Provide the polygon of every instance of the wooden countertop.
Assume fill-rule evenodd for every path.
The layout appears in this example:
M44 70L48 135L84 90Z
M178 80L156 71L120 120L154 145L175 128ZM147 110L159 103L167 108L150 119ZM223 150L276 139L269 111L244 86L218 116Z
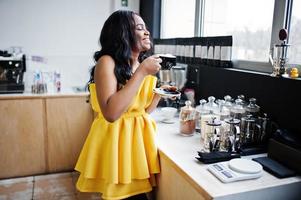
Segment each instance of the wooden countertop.
M180 174L200 193L208 199L264 199L263 197L270 199L292 199L297 195L301 196L301 177L299 176L288 178L280 179L272 175L265 171L263 172L263 176L258 179L240 181L229 183L223 183L220 181L207 170L207 165L196 160L197 152L201 150L200 134L195 134L189 137L180 135L179 132L179 125L178 118L174 119L175 123L171 124L167 124L160 122L160 118L159 107L155 112L150 115L157 121L158 132L157 135L157 140L160 156L165 158L176 170ZM266 154L259 155L243 157L250 159L254 157L266 156Z
M0 100L9 99L25 99L42 98L56 98L61 97L59 98L70 97L87 96L89 95L89 92L62 92L60 93L51 93L37 94L29 93L11 94L0 94Z

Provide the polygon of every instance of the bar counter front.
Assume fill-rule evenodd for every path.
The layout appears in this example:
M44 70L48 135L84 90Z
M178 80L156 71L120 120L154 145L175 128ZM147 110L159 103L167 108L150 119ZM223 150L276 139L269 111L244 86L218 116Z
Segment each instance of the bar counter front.
M150 115L157 121L157 141L159 152L161 168L161 172L157 179L158 185L156 192L156 200L177 200L186 199L193 200L210 199L223 200L227 199L236 200L250 200L269 199L278 200L300 199L301 195L301 177L297 176L281 179L274 176L263 170L263 176L257 179L246 180L227 183L223 183L207 170L208 165L200 162L196 159L197 151L201 151L201 136L198 132L189 137L182 136L179 132L179 122L178 118L174 118L174 123L169 124L161 122L160 107ZM267 156L264 154L257 154L259 155L245 156L242 158L250 159L257 157Z

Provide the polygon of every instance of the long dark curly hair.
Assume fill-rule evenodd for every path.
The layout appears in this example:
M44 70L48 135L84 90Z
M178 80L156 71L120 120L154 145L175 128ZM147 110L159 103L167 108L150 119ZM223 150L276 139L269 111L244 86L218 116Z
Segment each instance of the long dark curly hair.
M132 70L131 63L132 65L131 55L132 49L136 47L135 24L134 15L140 15L132 11L118 10L111 14L105 22L100 35L99 42L101 46L101 50L94 53L94 59L96 63L100 57L104 55L109 55L114 59L115 63L115 67L114 72L117 79L118 85L124 85L131 78L132 74ZM150 49L148 52L141 52L139 56L140 62L152 53ZM90 79L88 83L94 83L94 74L95 66L93 66L90 71Z

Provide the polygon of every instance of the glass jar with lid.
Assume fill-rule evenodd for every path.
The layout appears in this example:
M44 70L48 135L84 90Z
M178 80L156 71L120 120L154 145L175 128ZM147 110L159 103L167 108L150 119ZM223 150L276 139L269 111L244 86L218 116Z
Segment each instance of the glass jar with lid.
M232 107L230 111L230 116L233 118L238 119L240 120L244 115L245 117L245 108L243 106L243 101L241 99L237 99L236 98L235 103Z
M215 97L213 96L209 96L208 99L208 103L205 104L205 105L212 115L217 109L218 111L218 106L215 102Z
M204 118L204 116L209 114L210 112L205 105L208 102L204 99L202 99L198 102L200 103L196 108L196 130L197 132L201 132L201 127L200 129L201 125L201 120L203 116Z
M205 135L204 137L203 150L206 152L211 152L217 150L218 150L219 140L220 135L220 131L221 121L217 119L214 117L213 117L207 121L206 124L206 130L204 134Z
M224 95L225 104L224 102L225 107L227 107L230 111L233 105L232 101L232 97L230 95L226 95L225 97Z
M239 123L240 125L240 119L231 118L227 118L226 120L225 118L225 122L230 125L230 127L229 132L225 132L225 137L222 136L221 138L221 142L220 149L222 151L233 151L231 152L238 151L240 148L240 128Z
M185 136L192 136L195 131L195 121L196 110L191 105L191 101L187 100L189 101L185 101L185 106L181 108L179 117L180 123L180 133Z
M241 99L242 101L243 108L244 107L248 106L247 105L246 99L244 95L242 94L241 94L237 96L237 99Z
M256 98L251 98L249 99L249 103L246 107L246 114L251 115L254 117L258 117L259 115L260 108L256 103Z
M213 113L218 116L217 118L222 121L227 118L230 117L230 111L225 105L225 100L223 100L219 99L218 101L217 99L218 109Z
M208 111L207 112L207 114L204 114L201 119L200 122L201 140L202 142L205 138L205 129L207 121L208 121L213 117L219 119L219 116L214 113L216 113L218 109L218 105L215 102L215 98L214 96L210 96L208 97L208 101L204 106L204 110Z

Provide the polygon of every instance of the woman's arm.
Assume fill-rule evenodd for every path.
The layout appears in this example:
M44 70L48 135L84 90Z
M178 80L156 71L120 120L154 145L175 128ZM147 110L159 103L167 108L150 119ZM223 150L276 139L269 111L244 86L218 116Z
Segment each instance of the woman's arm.
M150 114L152 111L153 113L153 111L157 106L161 98L160 95L156 94L155 94L151 103L146 109L146 112Z
M149 74L155 74L161 68L159 63L161 60L154 57L150 57L144 60L130 79L121 90L117 90L117 80L114 73L115 61L109 56L102 56L99 60L96 65L94 76L96 87L97 97L99 104L100 108L105 119L110 122L114 122L116 120L125 112L132 101L133 98L136 94L145 76Z
M149 107L146 108L146 112L149 113L151 113L157 106L161 98L162 97L158 94L156 92L153 98L152 102ZM170 89L173 88L173 90L177 90L178 89L174 86L166 85L162 85L160 88ZM172 97L169 99L173 100L176 100L176 97Z

